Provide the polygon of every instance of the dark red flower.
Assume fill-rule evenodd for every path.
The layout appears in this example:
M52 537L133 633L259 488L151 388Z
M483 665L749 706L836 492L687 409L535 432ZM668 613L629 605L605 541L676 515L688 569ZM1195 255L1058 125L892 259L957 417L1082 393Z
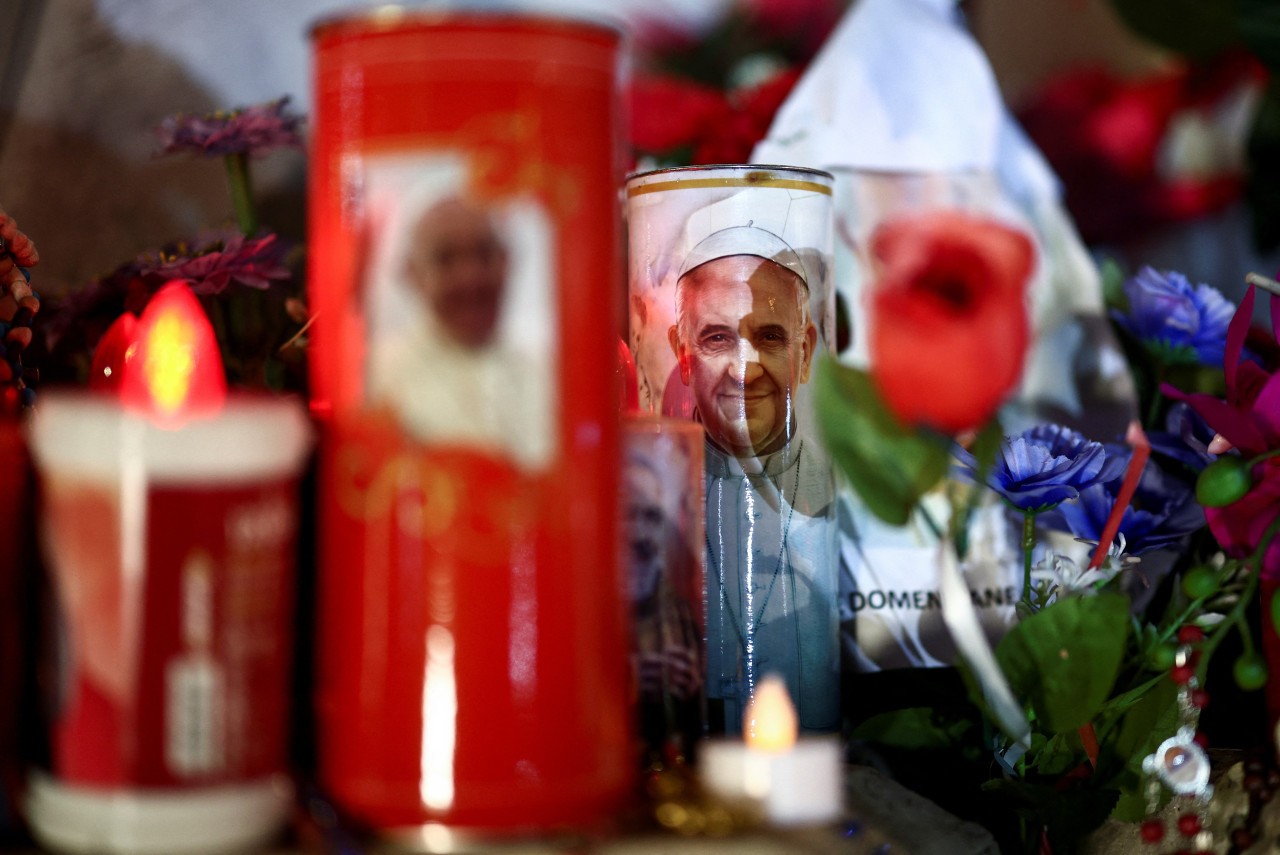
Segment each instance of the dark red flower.
M716 88L669 76L640 76L632 82L628 94L631 139L634 148L644 153L660 155L682 147L693 147L715 128L730 112L726 96Z
M1018 107L1018 119L1064 183L1066 203L1087 243L1127 240L1159 226L1189 220L1223 208L1238 198L1243 186L1242 176L1225 166L1209 174L1174 175L1161 168L1160 155L1178 116L1200 115L1211 119L1215 107L1244 87L1257 85L1257 63L1235 54L1225 54L1213 62L1193 67L1176 67L1139 78L1126 78L1098 68L1075 68L1052 78Z
M925 424L952 435L979 426L988 421L1020 379L1030 336L1025 294L1034 259L1034 246L1027 236L999 222L955 211L935 211L888 221L871 235L871 253L879 267L870 297L869 344L872 377L890 409L907 424Z
M1228 328L1224 360L1225 400L1203 393L1187 394L1165 383L1161 391L1170 398L1185 401L1203 417L1210 427L1230 442L1246 460L1280 448L1280 374L1244 356L1244 344L1249 334L1256 292L1250 285ZM1239 501L1220 507L1205 507L1205 514L1210 530L1226 552L1235 557L1248 557L1258 548L1267 529L1280 515L1280 457L1271 457L1252 469L1253 486ZM1278 537L1268 549L1263 561L1263 573L1265 578L1280 578L1280 541ZM1280 326L1280 302L1271 297L1273 335Z
M718 121L710 129L695 149L692 162L696 164L734 164L748 162L753 149L766 135L774 116L801 76L800 69L784 69L759 84L733 93L729 101L729 107Z

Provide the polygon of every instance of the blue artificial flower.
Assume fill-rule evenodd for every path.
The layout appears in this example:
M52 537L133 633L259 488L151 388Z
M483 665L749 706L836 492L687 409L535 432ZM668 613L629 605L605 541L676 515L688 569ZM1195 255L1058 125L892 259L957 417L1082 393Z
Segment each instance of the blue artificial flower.
M1020 435L1006 438L987 478L987 484L1018 510L1038 513L1077 497L1082 490L1098 482L1112 480L1124 471L1125 458L1109 455L1102 445L1067 427L1052 424L1034 427ZM976 473L977 461L968 451L958 449L957 456L973 478Z
M1161 273L1150 267L1143 267L1138 274L1124 282L1124 291L1129 303L1128 313L1112 310L1111 317L1143 345L1146 350L1167 364L1202 364L1216 367L1223 363L1227 327L1237 307L1215 288L1204 284L1192 286L1183 274L1172 271Z
M1158 466L1148 464L1144 469L1131 505L1125 509L1118 532L1125 538L1128 553L1135 555L1172 545L1205 525L1204 511L1195 500L1193 487L1186 482L1168 475ZM1105 483L1098 483L1081 490L1077 502L1063 503L1040 517L1038 521L1051 528L1070 531L1078 539L1097 542L1110 515L1123 479L1117 478Z
M1208 445L1216 433L1199 414L1183 401L1178 401L1170 407L1166 416L1165 430L1147 432L1152 452L1182 463L1198 474L1218 457L1208 451Z

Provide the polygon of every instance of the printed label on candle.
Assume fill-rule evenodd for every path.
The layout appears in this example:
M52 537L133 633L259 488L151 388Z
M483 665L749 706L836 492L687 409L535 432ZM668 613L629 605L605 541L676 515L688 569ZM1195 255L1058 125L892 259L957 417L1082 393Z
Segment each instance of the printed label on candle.
M53 726L53 772L66 783L101 786L204 786L263 777L285 768L289 638L292 631L292 574L295 519L293 482L247 487L183 488L141 484L136 497L125 482L113 489L64 477L47 479L47 513L51 519L75 519L75 525L57 525L58 537L52 544L55 582L63 625L62 696Z
M555 277L551 256L552 218L522 187L498 187L467 170L462 150L369 155L365 158L361 184L368 236L361 310L368 328L365 393L367 406L391 410L409 436L427 445L457 445L508 458L527 468L544 468L553 456L556 425L554 375L557 340ZM522 133L528 123L513 115L506 127Z
M170 662L167 678L168 697L167 718L166 761L175 774L182 777L211 774L223 768L223 704L224 688L219 669L206 657L194 658Z

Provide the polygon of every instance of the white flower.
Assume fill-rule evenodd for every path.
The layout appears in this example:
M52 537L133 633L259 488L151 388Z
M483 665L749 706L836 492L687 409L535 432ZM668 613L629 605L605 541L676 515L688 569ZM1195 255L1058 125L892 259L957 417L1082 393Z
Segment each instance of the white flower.
M1099 567L1091 569L1083 568L1074 560L1047 550L1044 558L1031 570L1032 582L1047 583L1047 595L1055 594L1085 596L1092 595L1100 587L1109 582L1120 572L1131 567L1141 560L1135 556L1124 555L1125 543L1124 535L1120 534ZM1081 540L1079 542L1092 544L1096 546L1096 542Z

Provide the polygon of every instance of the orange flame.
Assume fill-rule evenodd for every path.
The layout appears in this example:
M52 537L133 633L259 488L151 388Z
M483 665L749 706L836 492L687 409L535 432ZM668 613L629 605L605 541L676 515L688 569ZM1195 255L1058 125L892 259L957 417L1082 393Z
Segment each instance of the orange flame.
M762 679L746 711L743 724L747 743L751 748L763 751L780 753L789 750L796 743L798 724L797 715L784 680L776 674L770 674Z

